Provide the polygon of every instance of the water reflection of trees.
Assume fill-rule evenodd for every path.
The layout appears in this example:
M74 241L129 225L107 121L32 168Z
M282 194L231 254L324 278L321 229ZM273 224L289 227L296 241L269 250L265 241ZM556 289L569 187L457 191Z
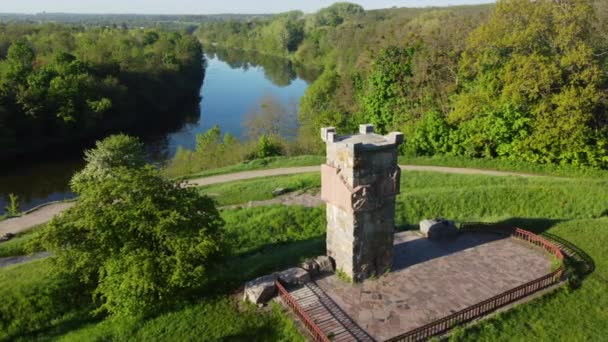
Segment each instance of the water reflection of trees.
M262 67L266 78L274 84L282 87L289 86L292 82L298 78L302 79L308 83L312 83L320 74L320 70L293 63L288 59L260 53L255 51L249 51L212 46L205 46L205 51L210 58L217 58L223 61L233 68L238 69L247 70L252 67Z

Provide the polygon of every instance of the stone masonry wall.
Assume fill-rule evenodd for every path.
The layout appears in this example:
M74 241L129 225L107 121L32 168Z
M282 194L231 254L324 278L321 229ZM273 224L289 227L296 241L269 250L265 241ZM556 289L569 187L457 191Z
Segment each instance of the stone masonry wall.
M336 268L344 272L355 281L361 281L371 276L383 274L390 269L392 262L393 238L395 222L395 197L399 192L400 169L397 164L397 147L403 140L402 133L392 133L386 136L374 134L372 125L361 125L359 134L343 136L337 136L332 128L323 128L321 134L327 145L327 163L322 166L322 197L327 203L327 253L336 261Z

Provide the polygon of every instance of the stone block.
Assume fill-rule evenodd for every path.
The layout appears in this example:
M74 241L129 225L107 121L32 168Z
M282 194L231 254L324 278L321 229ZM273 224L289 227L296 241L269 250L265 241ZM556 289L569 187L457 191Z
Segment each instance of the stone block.
M440 218L430 220L428 219L420 222L420 232L426 237L433 240L447 238L452 237L458 234L458 229L453 221L447 220Z
M273 196L279 196L284 194L288 192L288 190L284 188L277 188L273 190L272 193Z
M270 299L276 294L276 290L275 281L278 279L276 274L271 275L263 276L253 280L246 283L244 293L244 300L249 301L255 304L261 304L265 303Z
M334 271L334 263L332 259L328 256L317 256L314 261L318 265L318 269L320 273L333 273Z
M319 274L319 265L313 260L315 259L308 259L303 262L302 261L301 268L302 268L308 272L311 276L315 276Z
M282 284L287 285L298 285L303 284L310 281L311 279L310 273L303 269L298 267L293 267L278 273L278 278Z
M0 237L0 242L5 242L10 240L15 237L15 234L11 233L7 233Z

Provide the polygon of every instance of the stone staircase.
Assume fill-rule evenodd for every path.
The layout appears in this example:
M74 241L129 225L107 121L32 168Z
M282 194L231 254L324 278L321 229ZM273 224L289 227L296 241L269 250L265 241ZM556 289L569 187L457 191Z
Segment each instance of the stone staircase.
M375 340L355 323L334 301L320 288L313 282L310 282L300 287L288 290L290 293L318 327L320 328L331 341L338 342L346 342L354 341L371 342Z

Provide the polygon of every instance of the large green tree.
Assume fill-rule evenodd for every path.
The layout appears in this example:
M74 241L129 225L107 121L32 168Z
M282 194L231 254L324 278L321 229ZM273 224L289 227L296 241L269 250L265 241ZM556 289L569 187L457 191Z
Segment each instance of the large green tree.
M605 112L605 90L603 86L603 74L593 45L594 33L592 29L595 18L592 4L585 0L566 0L552 1L504 0L498 2L490 20L472 33L461 61L462 88L454 100L454 109L448 118L451 123L458 125L458 141L462 153L478 156L502 156L546 163L552 162L608 166L608 141Z
M50 222L42 237L43 244L53 253L52 258L58 270L78 279L86 288L90 288L98 304L98 310L117 316L126 316L150 314L167 304L178 295L181 290L198 287L205 283L208 266L220 252L221 247L219 231L222 221L213 201L208 197L199 195L196 189L183 187L179 184L161 177L155 167L139 165L139 158L132 164L131 151L138 146L124 140L121 147L112 149L116 154L125 153L126 155L107 158L105 146L99 155L107 161L119 161L106 164L101 177L82 177L87 180L75 189L80 197L76 205ZM90 158L94 163L99 158Z

